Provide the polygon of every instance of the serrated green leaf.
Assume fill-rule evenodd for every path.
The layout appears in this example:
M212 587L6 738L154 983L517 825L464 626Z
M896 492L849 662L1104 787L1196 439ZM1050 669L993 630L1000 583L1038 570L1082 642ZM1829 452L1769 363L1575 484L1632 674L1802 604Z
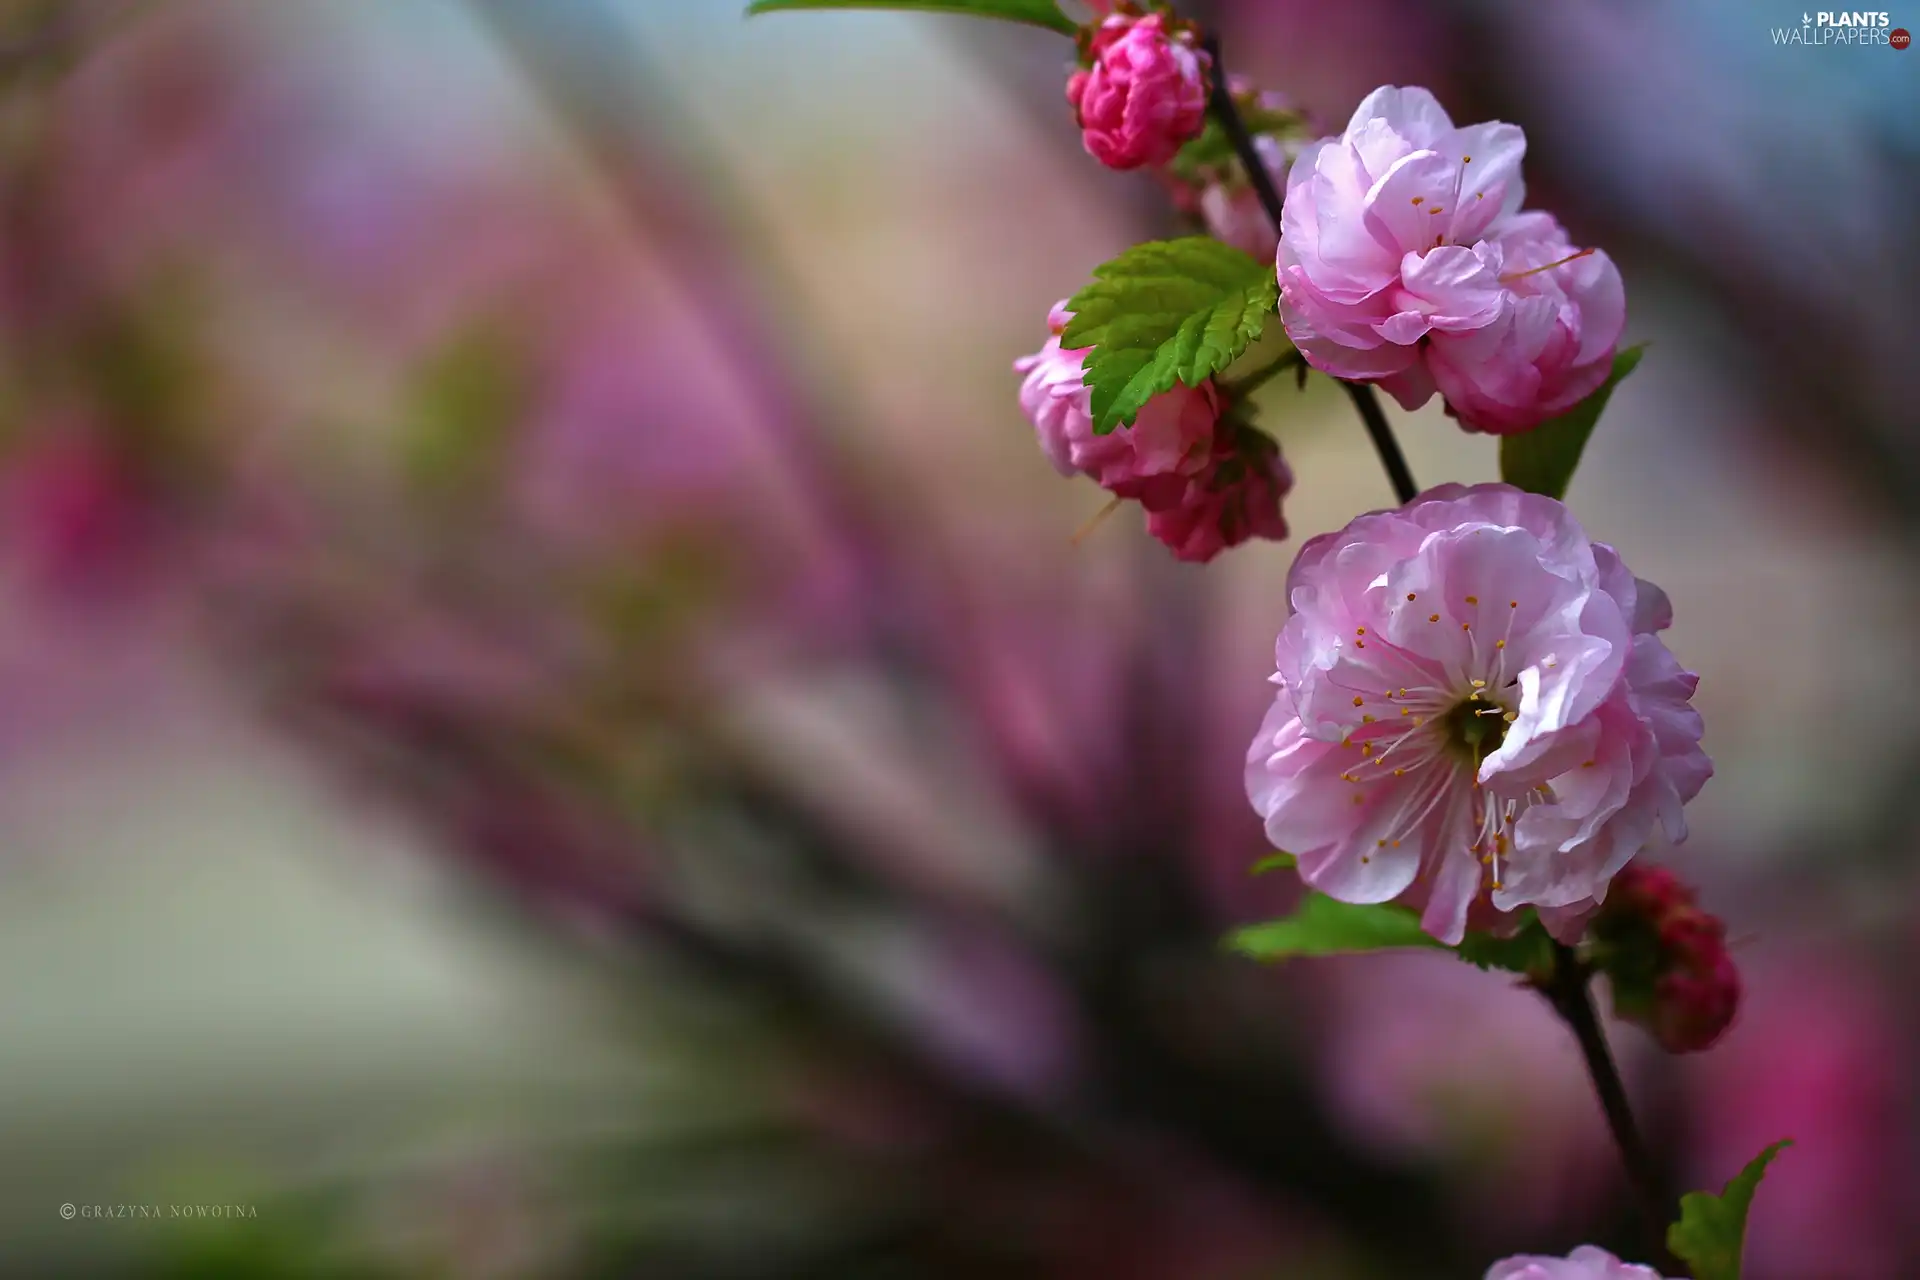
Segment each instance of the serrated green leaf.
M1097 433L1105 434L1121 424L1132 425L1140 409L1153 397L1177 385L1196 386L1234 361L1261 333L1278 300L1274 267L1207 236L1141 243L1095 270L1095 281L1074 295L1068 305L1074 314L1061 339L1066 348L1091 348L1083 364Z
M1078 25L1064 15L1052 0L755 0L747 8L748 16L780 11L868 9L941 12L1007 20L1043 28L1071 36L1077 33Z
M1747 1219L1753 1197L1769 1163L1792 1140L1781 1140L1767 1147L1716 1195L1696 1191L1682 1196L1680 1220L1669 1227L1667 1241L1670 1250L1689 1265L1695 1280L1739 1280Z
M1500 466L1502 479L1518 488L1563 500L1588 439L1615 388L1636 368L1645 349L1642 345L1617 352L1611 374L1602 386L1567 412L1527 432L1501 437Z
M1526 975L1546 975L1552 972L1555 961L1551 937L1530 910L1526 920L1514 934L1504 938L1485 933L1469 932L1456 950L1461 959L1484 970L1499 969Z
M1275 870L1288 870L1296 868L1298 862L1293 855L1280 850L1256 861L1251 870L1251 874L1258 875Z
M1237 929L1224 940L1228 950L1262 961L1277 961L1303 956L1320 956L1409 947L1445 949L1444 945L1421 929L1417 914L1393 904L1360 905L1344 903L1311 891L1293 916Z

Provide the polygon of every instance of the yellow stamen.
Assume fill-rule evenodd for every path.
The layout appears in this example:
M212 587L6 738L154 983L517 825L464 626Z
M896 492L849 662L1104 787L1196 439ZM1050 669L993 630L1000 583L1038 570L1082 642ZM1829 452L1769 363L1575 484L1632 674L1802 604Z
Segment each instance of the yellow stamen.
M1589 247L1554 262L1520 272L1504 274L1498 278L1503 282L1510 282L1558 267L1590 255L1595 252L1595 248Z
M1076 547L1103 524L1120 506L1123 500L1116 496L1080 528L1070 539L1070 545Z

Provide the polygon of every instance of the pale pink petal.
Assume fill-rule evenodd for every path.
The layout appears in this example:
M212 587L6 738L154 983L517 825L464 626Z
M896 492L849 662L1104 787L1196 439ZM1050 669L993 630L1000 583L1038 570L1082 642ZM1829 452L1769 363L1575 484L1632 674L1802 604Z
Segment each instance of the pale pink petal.
M1348 135L1356 134L1376 119L1387 125L1414 147L1430 146L1453 131L1452 120L1431 92L1419 87L1382 86L1371 93L1358 104L1347 126Z

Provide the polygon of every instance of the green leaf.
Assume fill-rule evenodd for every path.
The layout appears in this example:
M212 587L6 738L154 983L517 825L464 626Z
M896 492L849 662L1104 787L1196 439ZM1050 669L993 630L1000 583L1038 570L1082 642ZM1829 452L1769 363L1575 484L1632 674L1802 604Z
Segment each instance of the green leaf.
M1460 958L1484 970L1499 969L1530 976L1551 974L1555 961L1551 937L1529 909L1526 920L1512 936L1504 938L1485 933L1469 932L1456 950Z
M1586 443L1616 386L1636 368L1644 351L1644 345L1618 351L1610 377L1601 387L1567 412L1527 432L1501 437L1500 467L1503 480L1521 489L1563 499Z
M1131 425L1147 401L1179 384L1195 387L1236 359L1259 336L1278 299L1274 267L1206 236L1140 244L1094 270L1095 281L1073 296L1068 305L1074 313L1061 341L1069 349L1091 347L1084 364L1096 432L1105 434L1121 424Z
M1689 1265L1695 1280L1739 1280L1747 1216L1755 1193L1768 1164L1791 1140L1780 1140L1764 1150L1726 1185L1719 1197L1705 1192L1691 1192L1680 1199L1681 1219L1669 1228L1667 1239L1669 1249Z
M1251 869L1251 874L1258 875L1275 870L1286 870L1293 869L1298 865L1294 855L1282 851L1276 852L1258 860Z
M869 9L940 12L1001 19L1028 24L1072 36L1078 32L1079 26L1064 15L1052 0L755 0L746 9L749 16L778 11Z
M1309 893L1293 916L1237 929L1224 940L1228 949L1257 960L1276 961L1301 956L1319 956L1408 947L1441 948L1445 946L1422 929L1417 914L1392 904L1360 905L1343 903L1316 892Z

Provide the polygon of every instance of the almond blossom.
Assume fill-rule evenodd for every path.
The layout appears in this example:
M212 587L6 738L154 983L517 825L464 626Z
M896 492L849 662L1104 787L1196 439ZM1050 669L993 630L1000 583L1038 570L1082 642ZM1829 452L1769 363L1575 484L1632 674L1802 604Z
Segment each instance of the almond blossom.
M1305 147L1289 172L1277 266L1281 316L1290 337L1311 365L1341 379L1376 382L1412 410L1440 391L1463 426L1493 432L1523 431L1568 408L1603 382L1625 323L1624 291L1617 270L1603 251L1574 249L1549 214L1521 213L1524 134L1500 121L1457 128L1427 89L1378 88L1359 105L1342 134Z
M1610 546L1590 541L1563 504L1504 485L1431 489L1400 510L1370 513L1305 544L1288 577L1291 615L1276 645L1278 695L1248 753L1245 785L1275 847L1295 854L1304 881L1333 898L1357 904L1401 900L1423 910L1422 926L1445 942L1458 943L1473 912L1483 924L1530 905L1556 934L1570 940L1605 894L1610 878L1659 831L1677 842L1687 833L1682 809L1712 773L1691 699L1698 678L1682 669L1656 634L1672 621L1665 593L1630 573Z

